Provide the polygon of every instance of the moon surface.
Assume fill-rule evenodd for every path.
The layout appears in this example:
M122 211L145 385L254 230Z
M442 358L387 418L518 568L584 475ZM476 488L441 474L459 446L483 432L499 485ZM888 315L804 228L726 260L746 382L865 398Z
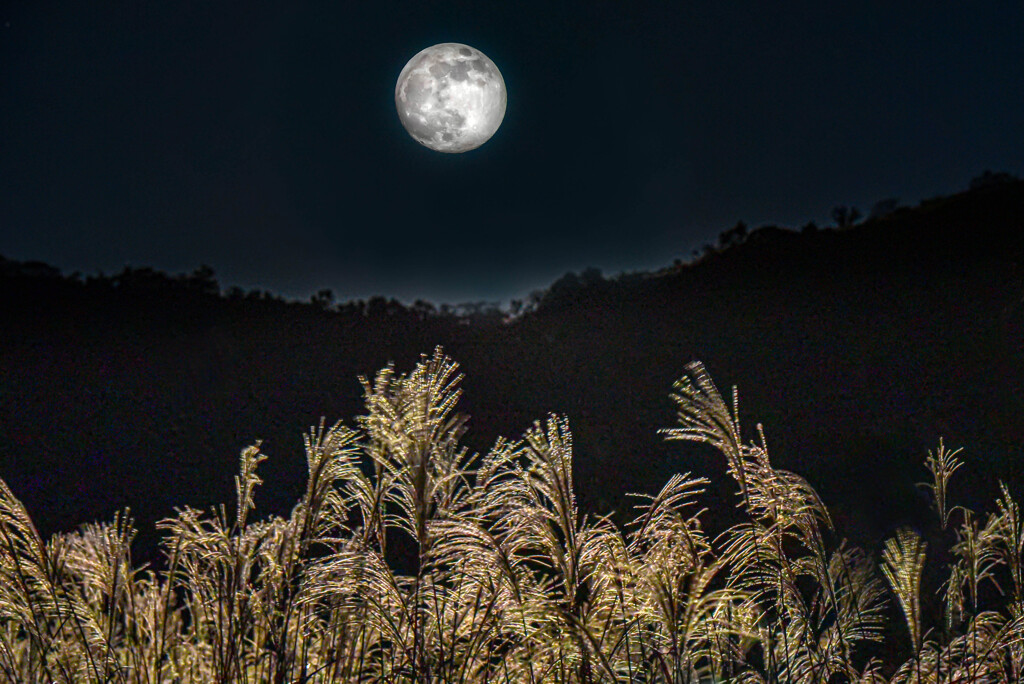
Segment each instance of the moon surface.
M398 79L395 92L395 101L401 123L413 139L430 149L448 153L461 153L477 148L490 139L500 126L506 110L507 98L504 81L498 69L486 55L472 47L458 43L442 43L422 50L405 65Z

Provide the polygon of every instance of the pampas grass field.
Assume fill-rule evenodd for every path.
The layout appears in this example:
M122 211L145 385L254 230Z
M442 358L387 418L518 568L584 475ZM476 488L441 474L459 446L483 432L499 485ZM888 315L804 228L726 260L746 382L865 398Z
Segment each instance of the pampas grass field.
M708 480L685 473L672 476L654 497L638 497L634 520L620 527L609 517L581 516L574 497L572 435L566 418L552 415L480 456L460 445L466 421L456 410L461 390L457 365L439 349L403 375L388 367L363 382L366 412L352 424L319 425L304 436L308 476L304 493L287 518L258 516L260 444L242 450L234 501L206 512L187 508L161 522L163 562L159 568L135 567L130 551L134 533L129 512L43 540L15 493L0 480L0 680L12 682L216 683L439 682L741 682L1020 682L1024 668L1024 523L1018 503L1005 486L987 514L955 505L955 473L964 462L943 444L925 457L921 472L935 510L935 534L901 527L875 556L844 541L810 482L772 466L762 428L741 435L736 392L724 398L699 362L690 364L672 390L679 423L663 432L665 439L703 442L720 451L735 482L741 521L719 535L708 534L701 497Z

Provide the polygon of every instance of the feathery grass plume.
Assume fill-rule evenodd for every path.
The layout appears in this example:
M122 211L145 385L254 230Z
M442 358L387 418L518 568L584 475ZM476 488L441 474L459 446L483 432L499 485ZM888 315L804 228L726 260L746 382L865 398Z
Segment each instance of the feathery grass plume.
M254 617L249 611L244 580L252 564L256 539L249 533L251 525L231 536L231 527L223 515L207 518L194 509L184 508L174 518L161 521L160 526L168 535L178 555L173 574L169 577L174 594L183 596L189 619L188 629L182 640L185 651L194 651L188 670L195 677L197 668L208 673L212 681L221 682L233 681L241 676L244 639Z
M417 569L411 592L412 668L418 674L424 670L428 647L424 634L430 615L424 592L433 582L425 570L433 541L430 525L432 520L450 515L461 507L467 494L467 473L473 457L459 443L467 419L453 410L461 394L458 366L437 347L430 359L424 355L410 374L397 376L390 366L378 373L373 384L361 377L368 413L358 419L369 442L368 452L374 463L378 482L386 481L388 486L379 499L385 504L384 526L405 531L416 543L418 551Z
M493 587L495 608L493 629L499 634L498 647L510 649L502 664L502 677L513 681L542 682L545 670L560 660L557 654L558 642L551 638L553 624L562 624L559 620L552 621L553 578L542 569L552 564L534 557L544 541L530 531L541 517L535 509L528 474L522 463L523 442L512 442L501 438L482 460L476 475L469 510L476 513L438 524L446 529L438 536L445 541L438 550L457 558L461 553L480 562L465 564L467 576L473 580Z
M935 453L929 450L925 463L926 467L932 475L932 482L918 484L932 491L934 505L944 531L947 527L951 511L948 507L948 483L952 475L964 463L956 456L962 451L961 447L952 451L947 450L941 437L938 448Z
M873 562L863 550L843 540L830 557L828 577L834 578L835 583L830 596L821 595L814 602L818 608L819 624L828 636L830 646L837 647L842 639L851 644L863 642L882 642L884 637L887 596L884 584L875 571ZM829 604L833 600L838 607L837 619L826 628L829 622Z
M930 682L940 683L951 682L993 682L1003 684L1015 684L1020 681L1007 657L1007 651L1020 645L1023 638L1024 621L1020 619L1008 619L995 611L983 611L971 619L970 628L941 648L933 641L926 640L918 654L898 667L891 680L891 684Z
M994 531L996 535L996 548L1010 572L1013 588L1013 598L1018 611L1024 612L1024 554L1024 520L1021 516L1020 508L1004 483L999 482L1001 497L996 501L999 512L995 520Z
M724 563L715 557L710 543L703 531L700 520L703 510L685 513L709 481L704 478L692 478L687 474L673 476L649 504L637 506L641 513L632 525L629 550L635 558L637 615L647 626L637 635L641 646L651 652L657 664L656 672L668 681L703 676L721 676L730 661L739 656L741 631L731 618L738 610L743 595L730 589L711 589L712 585L724 567Z
M831 531L833 527L829 512L814 489L799 475L772 467L763 430L758 426L759 443L742 444L738 413L738 393L734 390L730 411L701 363L691 363L685 376L675 383L672 398L677 405L680 427L661 431L667 438L703 442L715 447L725 456L729 471L740 487L740 504L751 520L734 526L721 535L723 560L728 569L727 587L743 597L743 612L754 617L748 632L756 636L760 644L765 675L772 680L781 677L798 681L813 681L840 673L845 677L860 676L853 660L857 643L878 640L882 596L876 583L869 580L863 568L847 564L861 561L861 556L842 551L829 557L821 527Z
M920 597L921 577L925 561L927 545L916 532L909 528L904 527L897 530L896 536L886 540L883 555L882 569L903 612L915 655L920 654L923 643Z
M642 663L645 638L635 609L638 599L639 571L638 560L632 552L624 535L610 519L602 517L595 520L593 542L587 545L581 565L593 568L589 583L590 620L595 638L592 645L605 667L617 677L625 676L631 682L643 676L644 668Z
M1018 510L1005 485L1000 483L1002 497L997 500L998 514L990 515L985 525L980 527L971 511L964 510L964 520L956 535L956 542L951 549L956 558L947 587L947 603L956 618L973 618L966 633L949 645L950 650L959 640L964 660L974 662L980 658L987 663L982 669L999 666L1000 672L1008 672L1009 681L1019 681L1024 671L1024 650L1021 646L1020 634L1022 613L1017 584L1021 572ZM980 596L982 583L987 582L1001 594L1005 593L997 577L1000 567L1007 567L1012 591L1005 612L985 610ZM978 668L976 664L970 667L972 673ZM953 621L947 616L947 626Z
M9 661L7 667L16 678L31 681L41 676L53 682L101 681L109 670L109 660L97 661L106 653L103 630L84 604L84 600L73 594L68 595L62 582L65 544L59 538L50 544L45 544L23 505L13 494L4 482L0 479L0 619L11 620L17 628L17 639L23 633L29 644L23 662ZM21 650L5 644L4 653Z
M528 641L533 636L529 626L533 621L525 594L532 589L525 571L490 532L480 524L468 520L450 519L437 522L434 527L437 540L432 547L431 563L438 581L433 586L437 592L431 601L433 609L431 619L437 643L437 655L449 671L474 672L481 677L492 668L492 661L496 654L509 655L517 645Z
M347 518L345 502L336 485L340 481L355 477L359 470L355 442L359 435L338 423L326 430L322 421L304 437L307 467L307 482L305 492L287 520L271 520L255 549L257 574L251 585L253 609L257 617L255 634L257 650L264 649L273 654L270 659L273 682L286 682L303 673L318 660L305 651L319 638L312 627L318 624L318 618L307 611L300 592L308 586L303 580L314 553L330 553L334 546L325 539L330 535L340 532Z
M168 583L151 571L137 573L123 618L124 642L120 645L126 653L131 674L127 681L149 684L167 681L165 675L177 644L174 636L184 631L185 619L180 605L170 599Z
M987 580L993 583L996 589L1002 591L995 579L995 570L1003 561L999 554L996 544L998 540L998 517L992 517L984 527L980 527L973 513L965 509L963 522L956 532L956 543L949 549L957 558L949 584L948 590L963 596L963 592L966 588L971 615L977 615L980 607L979 593L982 582ZM962 613L963 598L958 601Z
M882 671L883 664L880 660L871 659L860 674L850 680L851 684L891 684Z
M33 676L36 671L42 671L45 677L57 681L67 681L68 673L62 670L59 663L52 663L51 651L55 639L49 619L48 600L46 595L51 593L49 559L46 546L20 501L14 495L4 482L0 479L0 621L10 626L3 635L3 669L6 676L15 681Z
M424 356L409 375L396 376L390 366L379 372L372 384L361 377L368 414L358 419L370 443L369 452L379 471L387 471L393 478L387 499L398 506L399 514L388 518L397 528L404 529L426 550L428 520L439 511L443 512L454 506L454 498L460 490L461 466L468 465L467 452L457 444L465 429L466 417L452 412L461 394L460 383L462 376L456 373L458 366L437 347L431 359Z
M345 526L352 494L341 489L350 483L367 480L360 469L358 433L338 423L325 430L325 423L322 418L319 425L303 437L307 466L307 486L293 517L299 524L297 531L305 552L309 543Z
M743 506L753 518L769 524L779 523L782 528L793 527L803 533L804 541L812 546L818 523L832 526L828 511L813 488L804 479L793 473L776 469L771 465L763 431L758 427L760 444L742 445L738 412L738 393L734 388L731 413L702 363L694 362L687 366L686 375L674 383L675 392L670 396L677 405L679 427L659 430L669 440L685 440L706 443L720 451L726 459L730 473L739 485Z
M61 568L60 581L63 591L76 610L75 619L84 627L84 634L88 635L95 662L101 664L101 671L97 673L101 681L123 681L129 668L137 667L135 651L124 648L125 640L131 637L123 629L127 617L133 609L130 603L136 592L136 576L138 571L132 567L130 548L135 532L127 511L116 514L111 523L85 525L73 533L55 536L50 549L60 548Z
M1011 495L1005 483L999 482L1001 495L996 501L998 512L990 523L994 533L994 548L1009 573L1012 592L1007 610L1008 615L1016 624L1024 615L1024 587L1022 583L1024 544L1024 522L1021 518L1019 506ZM1008 681L1024 681L1024 648L1019 640L1015 640L1006 646L1008 665L1007 663Z
M686 373L673 386L674 392L669 396L677 406L677 421L680 427L660 429L658 433L666 435L666 439L702 442L714 447L725 456L730 473L739 483L742 497L746 500L747 494L745 471L742 461L741 437L739 432L738 393L734 388L732 412L725 404L716 386L701 362L692 362L686 366Z
M256 475L256 469L259 463L263 461L268 457L260 452L261 441L257 440L255 444L243 449L240 453L240 474L235 476L236 497L237 501L235 523L236 529L244 528L248 512L255 507L253 496L255 487L262 484L262 480Z
M544 425L537 423L527 431L514 456L523 463L513 462L511 477L493 481L495 504L505 515L498 528L511 553L543 571L533 579L544 588L531 595L540 601L530 608L540 617L537 635L546 641L544 667L566 667L568 671L587 672L601 664L592 662L594 635L585 633L590 627L586 602L588 574L592 569L586 559L593 558L587 546L597 543L598 535L593 526L583 524L579 518L573 486L572 467L572 436L566 419L551 415Z
M1011 648L1019 647L1024 636L1024 620L1020 617L1010 619L995 611L982 611L974 616L966 633L955 638L946 646L938 661L949 670L948 678L953 681L971 681L1019 682L1019 672L1007 658Z

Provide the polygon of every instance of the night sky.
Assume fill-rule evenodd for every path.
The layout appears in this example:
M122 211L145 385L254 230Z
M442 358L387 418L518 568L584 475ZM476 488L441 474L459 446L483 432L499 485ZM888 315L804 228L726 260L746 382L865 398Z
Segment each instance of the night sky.
M523 0L518 2L250 2L159 0L124 2L17 0L0 11L0 254L13 259L46 261L67 272L112 274L129 265L181 273L209 263L221 282L304 299L324 287L344 299L381 295L441 302L504 300L546 286L566 271L596 266L608 274L667 266L742 219L751 226L828 224L831 207L844 203L866 212L879 200L898 197L905 204L960 190L985 169L1024 175L1024 3L1018 2L584 2ZM508 113L494 138L474 152L447 156L420 146L403 131L393 106L395 81L406 61L421 49L439 42L464 42L486 53L502 71L508 91Z

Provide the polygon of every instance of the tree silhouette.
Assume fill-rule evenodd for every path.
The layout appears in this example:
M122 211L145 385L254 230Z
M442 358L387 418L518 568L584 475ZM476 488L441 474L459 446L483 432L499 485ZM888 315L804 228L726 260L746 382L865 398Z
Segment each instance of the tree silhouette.
M189 275L183 280L190 289L207 294L219 294L219 285L215 277L215 271L211 266L204 264L198 267Z
M330 309L333 305L335 301L335 297L333 292L330 288L326 288L320 290L310 298L311 303L321 309L326 310Z
M899 206L899 202L898 198L886 198L875 203L869 213L868 219L871 220L877 219L888 215L896 211Z
M846 228L852 226L861 216L860 211L855 207L849 207L844 205L840 205L833 208L831 214L832 218L836 223L839 228Z
M744 242L748 234L748 227L743 221L739 221L734 227L721 233L718 238L718 247L723 250L738 244Z

